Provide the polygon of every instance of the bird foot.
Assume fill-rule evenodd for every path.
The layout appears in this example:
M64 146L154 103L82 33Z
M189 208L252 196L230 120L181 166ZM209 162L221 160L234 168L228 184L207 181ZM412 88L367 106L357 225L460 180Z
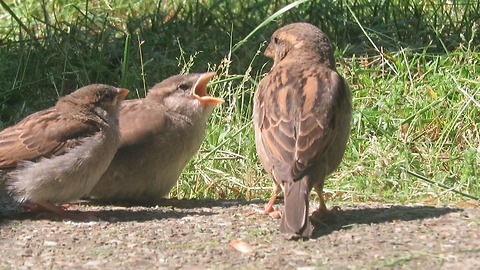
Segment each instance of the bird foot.
M58 206L52 204L47 207L41 204L33 203L29 204L23 204L22 206L22 210L29 212L51 211L56 212L61 212L69 209L71 206L70 204L66 204Z
M319 222L326 219L331 219L329 218L333 217L331 216L342 209L338 206L335 206L330 209L324 208L321 207L313 212L310 218L313 221Z
M40 203L26 204L21 207L28 212L41 212L37 216L37 218L60 219L65 219L79 221L89 221L100 218L100 212L96 211L92 211L80 212L76 211L74 212L65 210L69 209L72 205L68 204L58 206L54 204L47 202L38 202Z
M264 215L266 215L276 211L278 211L278 207L276 206L274 207L273 205L267 204L264 209L263 212L260 212Z
M283 216L282 215L281 211L277 210L274 211L269 213L269 216L273 218L274 219L279 219Z
M280 211L278 206L273 206L269 204L267 204L264 209L255 209L255 212L259 213L262 215L268 215L273 218L276 219L280 219L282 215L281 216L281 211Z

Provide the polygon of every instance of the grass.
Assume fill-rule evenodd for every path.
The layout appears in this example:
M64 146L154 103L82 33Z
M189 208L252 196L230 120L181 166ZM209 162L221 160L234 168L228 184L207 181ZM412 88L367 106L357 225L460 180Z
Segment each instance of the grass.
M269 67L269 60L261 55L271 33L280 26L293 21L308 21L321 27L331 38L337 48L336 55L338 69L352 88L354 110L351 135L346 155L338 171L326 181L326 197L336 202L361 201L444 203L480 199L480 64L478 26L480 7L479 1L455 1L450 4L440 1L380 1L373 3L364 0L338 1L295 1L296 7L286 10L288 1L251 0L247 1L153 1L10 1L0 0L0 79L0 128L15 123L28 114L52 105L58 97L86 84L100 82L131 88L130 98L142 97L153 84L175 73L213 70L220 74L209 90L227 101L216 109L210 118L208 134L199 152L185 170L172 196L191 198L266 198L270 195L272 182L265 174L256 156L251 118L252 99L257 83Z

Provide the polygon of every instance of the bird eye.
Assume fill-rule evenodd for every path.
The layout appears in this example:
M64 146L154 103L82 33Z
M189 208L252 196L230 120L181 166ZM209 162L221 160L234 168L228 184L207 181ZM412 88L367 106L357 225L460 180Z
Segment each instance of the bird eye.
M97 97L97 101L99 101L99 102L112 100L112 96L111 93L107 92L101 92L103 93L98 93Z
M108 92L104 95L104 98L109 101L111 101L115 99L116 95L116 93Z
M191 89L189 88L191 87L187 84L183 83L179 85L178 88L184 91Z
M116 98L116 93L110 92L111 91L106 91L104 92L99 94L95 103L100 105L100 107L109 106L113 103Z

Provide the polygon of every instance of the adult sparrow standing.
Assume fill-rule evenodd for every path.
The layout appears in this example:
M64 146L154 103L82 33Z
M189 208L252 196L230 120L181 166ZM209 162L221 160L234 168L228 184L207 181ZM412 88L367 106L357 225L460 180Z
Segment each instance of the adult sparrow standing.
M19 203L33 205L52 211L64 216L69 216L68 212L63 212L63 208L56 205L66 203L78 199L90 191L107 168L117 149L119 141L118 113L120 104L129 91L102 84L94 84L83 87L68 95L60 98L54 107L29 115L16 125L7 128L0 132L0 179L8 194Z
M279 29L273 33L270 43L265 52L266 56L275 59L272 69L260 82L254 98L254 121L256 148L261 162L266 170L275 180L274 192L266 208L267 212L272 210L272 206L281 186L285 195L284 202L285 210L279 231L303 237L310 237L312 230L309 218L309 192L314 187L320 199L320 207L314 215L318 216L329 212L325 205L322 193L325 177L337 168L343 156L349 134L351 118L351 93L346 82L336 70L334 56L334 51L328 38L319 28L307 23L293 23Z
M157 84L150 90L145 98L127 101L122 104L120 115L121 144L112 162L90 194L91 197L105 201L115 202L148 204L157 202L168 194L177 181L181 172L199 148L204 138L207 121L215 105L223 103L223 99L207 96L207 84L216 73L213 72L199 74L179 75L173 76Z

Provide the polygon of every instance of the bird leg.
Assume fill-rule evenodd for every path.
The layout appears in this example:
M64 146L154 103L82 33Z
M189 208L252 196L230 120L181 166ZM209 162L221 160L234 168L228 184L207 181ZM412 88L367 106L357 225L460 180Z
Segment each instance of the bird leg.
M315 191L317 192L320 202L320 207L312 213L311 218L314 221L319 221L323 219L327 216L332 214L340 210L340 206L335 206L330 209L327 208L325 202L323 195L323 183L322 185L316 186L315 187Z
M277 219L281 218L281 214L277 207L274 207L274 204L278 194L279 194L280 190L280 186L275 182L274 183L272 194L268 202L265 206L264 210L258 210L259 213L263 215L267 215L267 214L273 218Z
M276 198L277 197L279 192L278 189L278 187L275 183L274 185L274 190L273 188L272 194L268 202L265 206L265 208L263 214L268 214L276 210L274 208L273 206L275 202Z

